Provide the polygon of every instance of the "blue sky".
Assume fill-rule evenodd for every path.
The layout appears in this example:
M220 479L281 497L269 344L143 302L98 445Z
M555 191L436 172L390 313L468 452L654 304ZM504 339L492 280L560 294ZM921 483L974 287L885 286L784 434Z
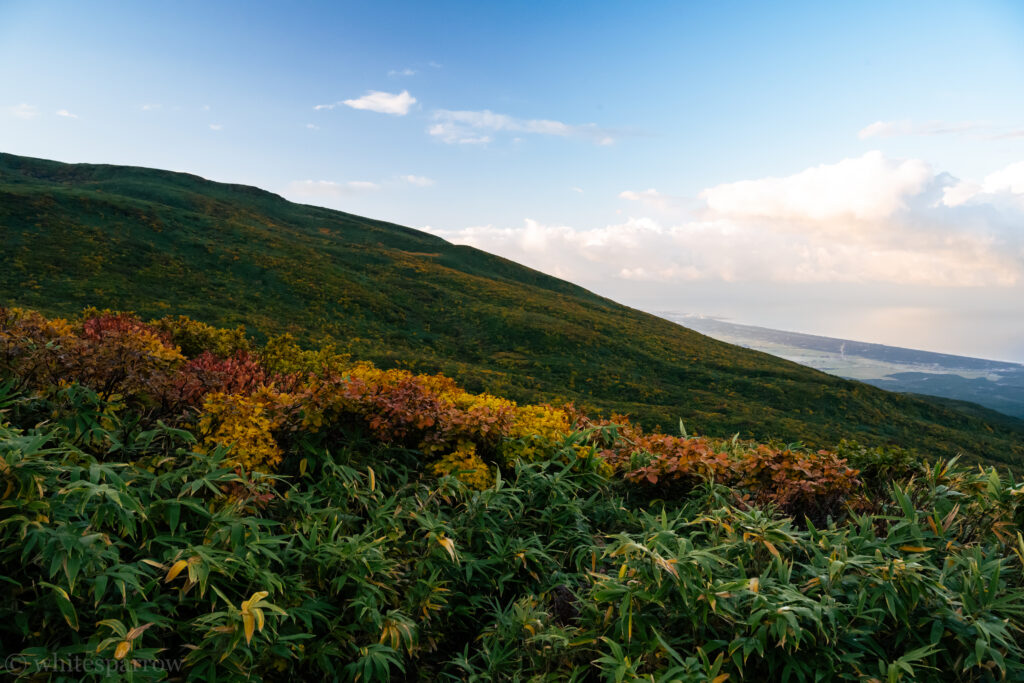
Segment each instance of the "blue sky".
M1024 4L1008 2L936 3L320 3L73 3L0 1L0 151L69 161L122 163L189 171L212 179L257 185L295 199L418 227L513 258L646 310L705 313L756 324L1024 362Z

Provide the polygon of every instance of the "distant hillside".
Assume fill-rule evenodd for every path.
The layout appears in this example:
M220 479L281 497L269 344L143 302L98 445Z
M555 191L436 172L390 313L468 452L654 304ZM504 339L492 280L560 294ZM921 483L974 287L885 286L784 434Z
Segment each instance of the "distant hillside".
M147 318L179 313L220 325L247 324L252 332L290 333L307 342L333 340L357 357L420 371L443 371L471 390L485 390L520 400L575 401L587 409L632 414L644 424L671 427L681 418L700 433L798 441L825 448L848 436L867 443L897 443L937 455L966 451L971 457L1006 463L1024 463L1024 423L991 424L984 416L834 377L766 354L722 343L663 319L622 306L573 285L503 259L408 228L320 208L295 204L256 188L210 182L191 175L131 167L61 163L0 154L0 302L68 316L89 305L132 310Z
M665 314L667 318L722 341L762 351L842 377L859 380L890 391L921 394L976 403L1009 416L1024 419L1024 365L861 342L732 323L717 319L692 316Z

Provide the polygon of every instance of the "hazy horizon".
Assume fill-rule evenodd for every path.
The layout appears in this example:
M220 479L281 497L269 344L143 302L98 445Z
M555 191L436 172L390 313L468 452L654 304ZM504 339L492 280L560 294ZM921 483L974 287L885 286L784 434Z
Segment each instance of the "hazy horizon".
M1024 4L994 1L936 6L931 3L792 4L496 5L463 2L314 4L291 7L267 3L143 5L125 2L13 2L0 5L0 151L72 162L118 163L186 171L216 180L259 186L289 198L414 227L509 258L643 310L714 315L739 323L989 359L1024 361Z

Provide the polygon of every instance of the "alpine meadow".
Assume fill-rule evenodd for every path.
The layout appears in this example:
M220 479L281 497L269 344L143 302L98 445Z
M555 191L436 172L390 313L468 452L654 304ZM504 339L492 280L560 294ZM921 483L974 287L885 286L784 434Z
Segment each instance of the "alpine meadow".
M467 0L303 2L0 1L0 681L451 683L1007 683L1024 680L1024 3L1001 0L939 3L675 2L478 3Z
M1021 464L1020 423L993 413L891 394L718 342L503 260L408 229L288 202L258 190L146 169L60 164L5 155L3 159L4 290L10 307L0 310L3 497L4 643L17 676L60 675L53 662L91 662L99 676L366 680L823 680L987 679L1024 676L1022 486L1011 473ZM83 307L94 300L131 313Z

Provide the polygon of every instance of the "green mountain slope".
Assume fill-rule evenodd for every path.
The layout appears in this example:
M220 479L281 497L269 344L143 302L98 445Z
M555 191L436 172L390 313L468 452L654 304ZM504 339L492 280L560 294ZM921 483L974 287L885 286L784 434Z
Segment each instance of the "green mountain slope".
M519 400L574 401L591 410L629 413L647 425L672 426L680 417L701 433L796 441L826 447L848 436L867 443L896 443L938 455L966 451L971 458L1018 464L1024 462L1024 421L989 421L985 412L973 412L836 378L762 353L731 346L498 257L404 227L293 202L252 187L214 183L191 175L131 167L60 163L0 154L0 302L68 316L89 305L134 311L143 316L184 314L218 325L248 324L255 334L289 332L308 342L332 339L355 356L384 365L447 373L472 390L485 390Z

